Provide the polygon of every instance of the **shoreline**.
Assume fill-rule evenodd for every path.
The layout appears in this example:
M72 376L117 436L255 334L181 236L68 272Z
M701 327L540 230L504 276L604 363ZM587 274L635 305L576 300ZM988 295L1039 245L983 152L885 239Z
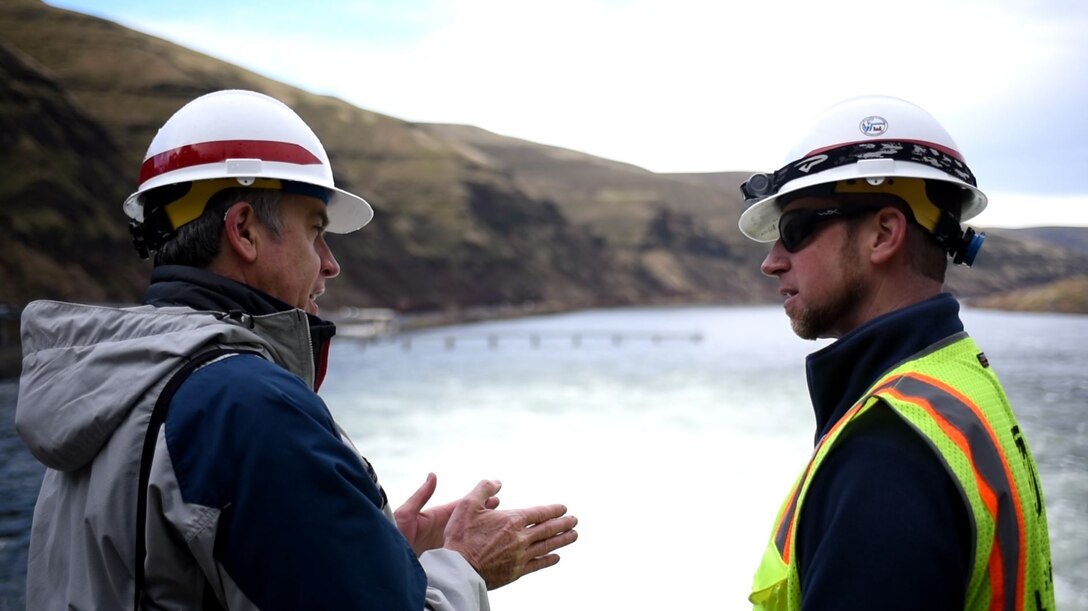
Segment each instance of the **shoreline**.
M352 314L353 308L344 307L324 318L337 325L338 335L347 338L389 337L401 333L477 322L514 319L584 310L629 307L658 307L708 305L776 305L772 302L763 304L735 303L711 303L694 300L676 300L665 299L638 304L561 304L544 302L519 305L477 306L420 312L399 313L391 309L376 308L364 309L364 315ZM0 347L0 383L18 379L21 372L21 345L19 339L19 313L6 308L0 324L5 326ZM1088 313L1054 306L1053 302L1047 303L1048 307L1028 307L1024 304L977 297L967 298L957 297L963 306L979 309L1013 312L1056 313L1084 315ZM380 324L374 325L373 313L382 313Z

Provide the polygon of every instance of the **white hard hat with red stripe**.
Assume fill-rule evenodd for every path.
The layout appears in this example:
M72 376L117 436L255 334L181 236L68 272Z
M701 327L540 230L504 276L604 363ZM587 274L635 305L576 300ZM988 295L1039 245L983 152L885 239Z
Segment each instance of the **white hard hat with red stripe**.
M889 96L862 96L841 102L822 113L790 153L784 166L772 174L756 174L740 188L750 205L741 215L739 226L745 235L756 241L769 242L777 239L782 196L811 187L856 179L869 179L873 185L887 178L909 178L950 183L964 190L963 206L957 221L964 221L975 216L985 208L987 201L985 194L977 188L975 179L950 135L928 112L909 102Z
M221 184L238 187L262 187L317 194L326 201L329 221L327 230L334 233L347 233L365 226L373 218L373 210L364 199L336 187L328 157L318 137L294 111L278 100L256 92L241 90L225 90L204 95L193 100L177 111L160 129L150 145L141 168L138 190L127 198L122 208L135 225L145 223L146 194L156 188L183 183L229 179ZM202 201L195 213L172 219L175 228L198 217L206 201Z

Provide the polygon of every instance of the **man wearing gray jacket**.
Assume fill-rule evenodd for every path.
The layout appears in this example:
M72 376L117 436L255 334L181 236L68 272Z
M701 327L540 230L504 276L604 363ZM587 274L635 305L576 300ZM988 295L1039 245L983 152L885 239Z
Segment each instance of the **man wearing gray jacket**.
M34 515L27 579L27 604L30 609L488 609L487 592L559 561L553 551L576 541L575 520L561 504L498 511L499 481L483 480L461 500L423 510L436 486L434 475L394 513L370 464L355 450L318 395L333 326L319 318L316 300L340 268L324 240L324 232L346 233L364 226L374 214L365 200L336 188L324 149L314 133L293 111L272 98L248 91L221 91L197 98L178 111L156 134L141 169L139 189L124 202L138 252L156 257L144 306L122 309L36 301L24 310L22 335L24 355L16 417L17 429L34 456L48 467Z

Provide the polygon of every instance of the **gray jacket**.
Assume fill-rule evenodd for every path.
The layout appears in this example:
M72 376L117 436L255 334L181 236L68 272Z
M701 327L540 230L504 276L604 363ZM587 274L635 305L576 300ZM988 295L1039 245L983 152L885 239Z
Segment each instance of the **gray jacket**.
M217 347L256 352L264 358L227 356L221 358L275 363L310 389L315 376L307 315L299 309L245 319L241 324L219 314L180 308L137 307L124 309L40 301L24 309L22 335L24 355L15 425L33 455L48 467L34 514L27 575L28 609L129 609L134 605L135 521L141 451L151 411L168 380L192 355ZM259 609L253 587L242 588L222 562L216 543L226 507L206 506L183 493L164 428L158 432L147 495L145 608L201 608L209 594L231 609ZM488 609L486 589L481 578L458 553L435 549L419 558L426 573L426 609ZM349 448L351 442L337 427L334 431ZM392 512L383 504L380 510L392 523ZM276 559L252 558L248 562L267 563ZM290 531L271 536L294 537ZM365 587L395 587L385 583Z

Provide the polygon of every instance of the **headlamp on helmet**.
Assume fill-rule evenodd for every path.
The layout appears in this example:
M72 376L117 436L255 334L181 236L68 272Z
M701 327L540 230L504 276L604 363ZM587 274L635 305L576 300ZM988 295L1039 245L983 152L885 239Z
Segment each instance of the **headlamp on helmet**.
M740 189L746 202L751 203L769 196L773 194L776 190L773 175L762 173L755 173L748 178L748 180L741 184Z

